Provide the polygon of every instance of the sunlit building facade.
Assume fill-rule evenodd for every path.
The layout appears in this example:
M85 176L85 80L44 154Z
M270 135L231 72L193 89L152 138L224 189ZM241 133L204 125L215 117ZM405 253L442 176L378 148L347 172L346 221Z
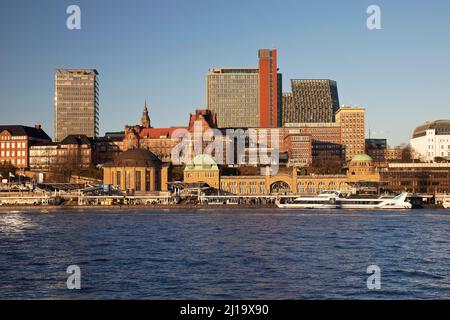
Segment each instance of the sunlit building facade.
M345 158L348 162L357 155L365 153L365 109L361 107L342 106L336 113L336 123L341 125L342 138L342 142L344 149Z
M69 135L85 135L88 137L97 137L99 130L99 119L98 72L94 69L56 69L55 78L55 94L54 98L55 108L55 141L59 142Z
M282 75L278 73L277 62L277 53L276 49L259 49L258 54L259 60L257 69L253 67L233 68L213 68L209 69L209 73L206 77L207 91L207 108L216 114L219 128L229 128L260 127L271 128L280 127L282 122Z
M417 127L414 131L412 139L409 141L415 153L415 157L425 161L433 161L437 158L446 158L450 159L450 120L438 120L434 121L428 121Z

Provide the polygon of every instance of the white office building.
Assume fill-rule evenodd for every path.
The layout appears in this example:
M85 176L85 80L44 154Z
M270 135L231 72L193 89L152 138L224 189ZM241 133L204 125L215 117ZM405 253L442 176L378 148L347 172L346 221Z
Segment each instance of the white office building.
M449 158L450 160L450 120L438 120L434 121L428 121L417 127L414 131L412 139L410 141L411 146L414 150L416 154L416 158L429 162L433 162L436 157Z

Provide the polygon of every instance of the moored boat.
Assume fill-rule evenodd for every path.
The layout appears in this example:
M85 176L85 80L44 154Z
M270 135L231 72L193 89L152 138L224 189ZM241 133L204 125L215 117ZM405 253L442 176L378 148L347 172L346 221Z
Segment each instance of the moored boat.
M444 199L443 203L443 207L446 209L450 209L450 199Z
M277 207L282 208L318 209L411 209L412 207L410 202L406 201L407 193L405 192L398 195L392 198L388 198L380 196L373 197L369 196L352 196L344 197L340 191L335 191L331 190L329 191L325 191L317 196L301 197L294 199L292 203L283 203L277 202Z

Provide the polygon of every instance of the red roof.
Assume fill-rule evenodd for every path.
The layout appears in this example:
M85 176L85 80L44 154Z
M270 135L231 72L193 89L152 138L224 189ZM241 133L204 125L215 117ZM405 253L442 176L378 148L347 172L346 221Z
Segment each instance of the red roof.
M139 135L141 138L145 137L150 138L171 137L172 134L175 130L180 129L188 129L185 127L172 127L170 128L146 128L142 129Z

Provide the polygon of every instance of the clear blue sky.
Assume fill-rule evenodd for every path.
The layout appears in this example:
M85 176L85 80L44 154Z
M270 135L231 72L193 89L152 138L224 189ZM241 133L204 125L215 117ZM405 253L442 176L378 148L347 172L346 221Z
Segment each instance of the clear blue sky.
M97 68L100 74L100 132L122 130L124 125L138 123L145 98L149 101L152 124L157 127L187 124L188 114L198 107L205 106L205 76L209 67L232 66L257 66L257 48L277 47L279 54L279 68L283 75L283 91L290 91L290 78L329 78L337 81L341 104L363 105L367 111L367 127L371 127L372 137L387 137L392 145L407 142L414 127L427 119L450 118L450 0L421 1L335 0L302 1L188 0L69 1L63 0L43 1L2 0L0 18L0 124L31 124L41 122L45 130L53 137L53 74L56 67ZM382 15L382 30L370 31L366 28L366 9L371 4L380 5ZM82 30L69 31L66 27L66 7L74 3L81 7Z

